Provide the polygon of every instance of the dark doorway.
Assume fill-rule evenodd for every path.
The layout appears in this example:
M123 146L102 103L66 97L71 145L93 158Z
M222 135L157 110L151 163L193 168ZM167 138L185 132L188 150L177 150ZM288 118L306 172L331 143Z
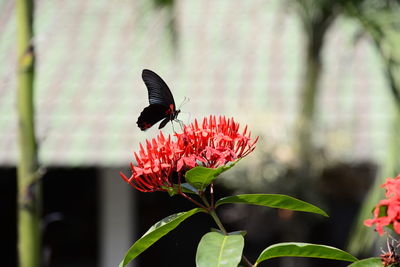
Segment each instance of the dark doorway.
M96 168L48 168L43 178L43 242L44 262L43 267L63 267L67 266L82 267L97 266L98 222L97 200L98 174ZM0 249L4 252L2 259L2 266L17 266L17 246L16 241L17 231L16 208L16 168L0 168L0 200L3 205L5 219L0 220L0 225L2 240Z

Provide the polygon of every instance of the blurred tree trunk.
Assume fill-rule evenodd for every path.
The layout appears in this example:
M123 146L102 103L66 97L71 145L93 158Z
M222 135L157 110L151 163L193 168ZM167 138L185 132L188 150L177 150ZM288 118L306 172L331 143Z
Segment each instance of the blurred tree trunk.
M298 116L296 122L296 146L297 158L301 160L299 162L301 167L310 166L311 158L313 150L312 139L312 134L314 122L314 117L318 87L322 65L321 60L321 56L322 40L323 36L319 36L318 40L307 40L309 43L306 51L306 58L304 62L304 66L305 72L300 90L300 96Z
M384 196L384 192L380 186L384 182L387 177L395 177L400 171L400 66L400 52L398 48L400 41L400 18L398 15L400 11L400 3L395 1L382 3L377 3L365 1L366 5L347 5L347 13L359 21L362 28L372 39L382 60L385 74L388 82L388 86L394 101L394 108L387 107L388 111L393 110L393 118L390 135L387 145L388 150L386 156L383 160L382 165L379 175L364 201L354 225L354 229L350 237L348 248L351 253L356 254L366 253L370 250L378 236L373 230L364 226L363 221L368 218L372 217L371 210ZM378 4L378 6L373 5Z
M155 7L161 9L166 9L167 13L167 28L169 32L169 35L173 49L175 53L178 48L178 38L179 38L177 26L176 16L175 11L176 13L176 4L175 0L153 0L154 4Z
M38 177L37 148L34 129L34 115L33 94L34 72L34 51L32 39L33 37L33 13L34 11L33 0L16 0L17 34L17 53L18 57L17 76L17 103L18 125L18 138L19 154L17 171L18 185L17 207L18 225L18 240L19 266L24 267L37 267L41 266L41 239L40 226L41 204L41 189Z
M298 114L295 123L295 149L301 169L307 169L311 166L313 151L312 137L314 128L315 111L317 98L319 89L318 87L321 74L322 66L321 56L326 34L329 28L338 14L338 5L335 1L301 0L296 0L296 10L299 14L306 38L306 51L304 63L304 74L302 83L300 86L300 97Z

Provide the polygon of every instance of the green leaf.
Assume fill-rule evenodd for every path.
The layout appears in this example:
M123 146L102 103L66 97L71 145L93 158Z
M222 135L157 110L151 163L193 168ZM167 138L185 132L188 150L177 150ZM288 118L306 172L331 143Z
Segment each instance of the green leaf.
M241 259L244 245L244 239L242 235L225 235L215 232L209 232L203 236L198 246L196 257L196 267L207 267L211 266L220 267L237 267Z
M171 187L162 186L162 188L166 190L171 197L177 194L178 192L177 186L173 185L175 186Z
M199 208L195 208L186 212L177 213L169 216L160 221L155 224L138 240L130 247L121 263L120 263L119 267L123 267L127 265L131 261L148 248L162 237L178 226L182 222L186 219L195 214L203 210Z
M291 242L287 243L281 243L270 246L263 251L258 258L255 265L265 260L277 257L305 257L320 258L338 260L353 262L359 260L347 252L346 252L336 248L324 245L320 245L307 243L299 243Z
M210 232L216 232L222 234L224 233L219 229L218 229L211 227L210 230Z
M172 187L168 186L162 186L162 188L166 190L171 197L177 194L181 191L185 193L194 194L198 194L198 190L189 184L187 183L182 183L179 191L179 184L174 184Z
M204 191L205 188L209 185L222 173L228 170L234 166L239 160L237 160L229 165L216 168L207 168L202 166L198 166L186 172L185 177L186 181L194 187L198 189L200 191Z
M383 217L387 216L387 214L388 206L384 205L385 206L380 206L379 210L379 214L378 217ZM375 209L374 207L373 211Z
M188 183L182 183L181 186L182 191L185 193L197 194L199 193L197 189L190 184Z
M324 216L329 217L324 211L317 207L313 205L308 203L289 196L277 194L246 194L242 195L239 195L227 197L221 199L216 202L216 207L222 204L233 203L238 203L249 204L285 209L297 211L309 212L319 214Z
M243 237L246 236L247 232L248 231L242 230L238 230L240 231L229 232L228 235L242 235Z
M236 231L227 233L227 235L242 235L244 237L247 233L247 231L243 230L238 230L240 231ZM215 228L211 228L210 231L212 232L214 232L222 234L224 233L220 230Z
M347 266L350 267L382 267L382 262L380 258L379 257L375 257L373 258L369 258L357 261Z

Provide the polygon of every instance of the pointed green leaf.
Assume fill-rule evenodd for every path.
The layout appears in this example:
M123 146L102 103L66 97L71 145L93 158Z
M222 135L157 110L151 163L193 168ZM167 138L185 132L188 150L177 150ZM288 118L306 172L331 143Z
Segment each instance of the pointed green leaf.
M166 190L171 197L178 194L180 192L182 192L192 194L198 194L198 190L192 186L188 183L182 183L179 189L179 184L173 184L173 186L172 187L168 186L162 186L162 188Z
M248 231L242 230L238 230L240 231L229 232L228 235L242 235L243 237L246 236L247 232Z
M373 258L369 258L357 261L347 266L350 267L382 267L382 262L380 258L379 257L375 257Z
M195 208L186 212L177 213L169 216L160 221L155 224L138 240L130 247L121 263L120 263L119 267L123 267L127 265L131 261L148 248L162 237L175 228L182 222L186 219L195 214L203 210L199 208Z
M244 237L247 233L247 231L241 230L237 231L227 233L227 235L242 235ZM211 228L210 231L212 232L216 232L222 234L224 233L220 230L215 228Z
M244 239L242 235L225 235L215 232L211 232L204 235L199 243L196 255L196 267L207 267L211 266L220 267L237 267L241 259L244 245Z
M200 192L197 189L190 184L188 183L182 183L181 186L183 192L186 193L197 194Z
M256 262L257 264L265 260L277 257L305 257L320 258L337 260L353 262L359 260L347 252L346 252L331 246L321 245L306 243L300 243L291 242L287 243L280 243L272 245L267 248L261 253Z
M211 227L210 230L210 232L216 232L222 234L224 233L219 229L218 229Z
M199 166L196 167L188 171L185 176L187 182L200 191L204 191L205 188L215 180L217 176L221 173L221 169L215 169Z
M239 160L237 160L229 165L216 168L207 168L202 166L198 166L186 172L185 177L186 181L194 187L200 191L204 191L205 188L209 185L222 173L228 170L234 166Z
M285 209L297 211L309 212L319 214L324 216L329 217L324 211L317 207L313 205L308 203L289 196L277 194L242 194L244 195L239 195L227 197L221 199L216 202L216 206L223 204L231 203L235 203L250 204L264 206L275 208Z
M169 195L170 196L172 197L173 196L179 193L178 192L177 186L171 187L162 186L162 188L166 190Z

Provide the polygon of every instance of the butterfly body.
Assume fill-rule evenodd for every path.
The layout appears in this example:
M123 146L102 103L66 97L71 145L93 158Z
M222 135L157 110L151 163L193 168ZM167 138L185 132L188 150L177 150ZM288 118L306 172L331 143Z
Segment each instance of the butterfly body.
M147 87L149 100L150 105L143 109L138 119L137 124L139 128L143 131L151 127L158 122L162 120L158 128L160 129L164 127L169 121L177 120L177 117L181 110L176 110L174 99L172 94L166 83L157 74L150 70L145 69L142 73L142 78Z

